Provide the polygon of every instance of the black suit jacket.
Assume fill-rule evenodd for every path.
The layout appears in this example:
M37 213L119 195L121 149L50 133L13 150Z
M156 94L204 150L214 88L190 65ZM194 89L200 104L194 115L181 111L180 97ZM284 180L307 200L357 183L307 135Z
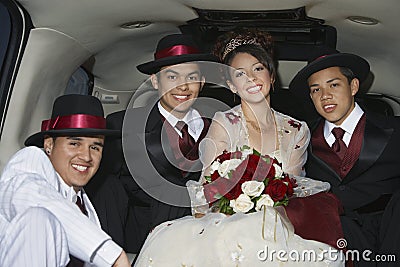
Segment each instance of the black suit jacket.
M153 108L143 107L116 112L107 116L107 127L114 129L123 129L122 139L106 141L103 156L102 169L96 174L94 186L89 185L92 201L98 213L103 229L111 235L127 252L138 253L150 230L164 221L171 220L190 214L190 201L185 185L188 180L199 180L201 167L199 160L194 163L191 170L183 175L174 159L174 154L169 143L168 137L163 129L163 120L156 104ZM180 205L174 202L165 203L164 199L171 195L175 196L173 201L178 201ZM166 181L178 186L178 191L173 191ZM203 133L207 132L209 124L207 119Z
M312 145L310 143L306 170L307 176L315 179L329 182L333 193L340 199L344 208L344 213L341 217L341 222L348 249L356 249L361 252L367 249L374 253L387 252L392 254L398 250L397 243L400 237L394 237L393 233L386 232L398 227L400 213L390 208L385 208L387 197L396 192L400 186L400 158L399 154L400 142L400 117L387 117L366 112L366 122L361 151L358 159L347 175L341 180L334 170L314 154ZM375 266L376 262L365 262L361 257L360 262L354 262L354 266ZM388 207L398 206L393 199Z
M340 199L346 211L351 211L369 204L385 194L393 194L400 186L400 158L399 154L400 144L400 118L396 117L386 117L370 113L366 113L366 123L362 147L359 158L345 178L341 180L334 170L322 160L313 154L313 149L311 143L308 152L308 160L306 166L306 172L309 177L319 180L325 181L330 183L332 192Z

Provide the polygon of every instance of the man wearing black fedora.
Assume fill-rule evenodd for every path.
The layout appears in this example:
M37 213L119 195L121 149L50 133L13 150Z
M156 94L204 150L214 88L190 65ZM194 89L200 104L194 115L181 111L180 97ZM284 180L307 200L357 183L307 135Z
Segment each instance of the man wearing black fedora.
M94 182L101 181L92 191L96 208L99 212L103 227L112 236L129 252L138 253L149 232L160 223L182 217L191 213L189 196L185 185L188 180L198 180L202 167L198 158L198 145L207 132L210 123L208 119L203 118L197 110L192 107L205 82L200 61L216 61L215 57L210 54L202 53L191 36L183 34L173 34L166 36L159 41L152 61L136 66L139 71L150 76L151 85L158 91L158 99L146 107L132 108L109 115L107 121L113 129L123 129L123 155L121 142L112 144L106 143L106 147L112 147L112 157L115 162L110 168L99 173Z
M68 266L72 267L81 266L86 262L93 266L131 266L124 251L101 229L97 215L83 188L96 172L100 164L104 139L119 136L121 131L107 129L102 106L98 98L81 95L66 95L55 99L51 119L43 121L41 131L29 137L25 142L26 148L20 150L13 156L6 166L0 180L0 266Z
M348 249L357 249L360 253L360 261L353 259L356 266L375 265L374 256L380 253L391 254L398 254L398 233L387 233L387 229L396 229L400 221L398 213L395 209L399 209L398 201L391 196L400 188L400 158L397 151L400 146L400 119L395 117L383 116L366 111L354 101L360 85L368 76L370 69L369 63L357 55L333 51L320 54L305 67L297 73L290 84L290 90L296 95L305 99L311 99L317 111L323 118L313 128L306 168L307 176L329 182L333 193L341 200L344 210L341 220ZM361 256L362 251L370 250L372 254L365 254L367 258ZM387 261L384 266L390 266Z

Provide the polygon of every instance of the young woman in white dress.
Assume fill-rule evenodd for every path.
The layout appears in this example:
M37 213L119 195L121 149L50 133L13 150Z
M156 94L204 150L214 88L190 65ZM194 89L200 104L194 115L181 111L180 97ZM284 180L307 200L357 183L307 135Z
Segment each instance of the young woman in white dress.
M150 233L134 266L344 266L343 256L340 251L322 242L304 239L296 234L284 208L265 207L263 211L247 214L239 213L229 216L204 209L204 198L198 196L204 179L197 183L190 180L188 186L193 204L193 214L205 213L205 216L189 216L161 224ZM299 186L295 190L296 199L306 199L318 194L318 199L314 199L309 202L318 205L328 202L330 207L337 208L337 204L334 199L322 192L330 190L328 184L305 178L303 166L307 157L306 152L310 137L309 129L305 123L278 112L270 108L270 92L276 79L276 74L271 51L271 37L268 33L259 31L230 32L220 38L215 47L215 53L227 67L225 72L227 84L232 92L240 96L241 104L227 111L216 113L207 136L200 145L201 159L205 167L209 166L215 158L224 151L233 151L245 145L260 152L277 158L282 164L282 170L295 176ZM210 171L205 168L203 178ZM333 214L337 221L339 215ZM295 220L298 214L293 214Z

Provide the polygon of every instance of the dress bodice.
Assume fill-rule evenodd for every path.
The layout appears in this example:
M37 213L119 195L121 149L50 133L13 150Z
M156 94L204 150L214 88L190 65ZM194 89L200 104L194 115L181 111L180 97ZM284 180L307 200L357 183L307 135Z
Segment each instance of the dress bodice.
M306 161L307 155L307 148L310 138L310 132L308 127L305 122L299 121L289 116L271 109L273 115L276 123L276 128L275 135L265 142L275 142L276 151L267 153L277 158L283 165L283 170L288 173L296 175L305 175L303 167ZM200 149L201 159L206 167L220 154L224 151L233 151L245 145L250 147L248 130L245 117L242 111L241 104L229 110L222 112L216 112L208 133L200 145Z

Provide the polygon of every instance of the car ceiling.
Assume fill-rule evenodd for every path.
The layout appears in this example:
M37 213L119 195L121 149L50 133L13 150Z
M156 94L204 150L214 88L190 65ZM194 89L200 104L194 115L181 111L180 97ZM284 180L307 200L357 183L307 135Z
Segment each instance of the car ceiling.
M400 45L400 30L397 19L400 9L400 3L395 0L378 1L366 0L321 0L317 1L293 0L256 0L252 1L234 0L121 0L108 1L104 0L71 0L67 1L57 0L33 0L28 1L19 1L31 16L34 27L54 29L74 38L94 56L85 64L95 76L95 86L111 92L133 91L147 78L136 70L135 65L151 60L154 49L160 36L179 31L178 26L196 18L197 14L192 8L223 10L271 10L290 9L305 6L308 16L325 20L326 24L336 27L337 31L337 49L344 52L356 53L367 58L371 64L374 81L370 92L379 92L394 96L400 97L400 92L396 89L399 82L399 76L397 72L397 64L400 58L400 54L397 49ZM346 19L349 16L364 16L373 18L379 21L378 25L369 26L353 23ZM151 21L151 25L145 28L128 30L119 27L123 24L132 21Z
M324 20L326 24L335 27L337 31L337 49L344 52L356 53L366 58L371 64L372 81L368 93L384 93L400 100L400 91L396 89L400 83L400 77L397 73L400 54L400 28L397 20L400 9L400 3L396 0L375 1L370 0L212 0L69 0L15 0L29 13L34 29L29 36L15 80L4 126L1 134L0 151L0 170L17 149L23 147L23 143L27 136L37 131L41 121L50 116L51 107L55 98L64 92L70 76L80 64L87 68L94 76L94 94L101 98L106 95L118 95L119 102L115 104L103 104L106 114L126 108L134 91L149 77L138 72L135 65L152 60L157 41L164 35L180 32L181 26L199 17L194 9L256 11L294 9L304 6L307 16ZM279 71L282 87L286 86L298 69L307 63L279 62ZM373 18L379 21L378 25L370 26L353 23L346 19L350 16L364 16ZM133 21L149 21L153 23L148 27L130 30L121 28L121 25ZM399 104L394 114L400 114ZM289 102L283 97L282 102Z

